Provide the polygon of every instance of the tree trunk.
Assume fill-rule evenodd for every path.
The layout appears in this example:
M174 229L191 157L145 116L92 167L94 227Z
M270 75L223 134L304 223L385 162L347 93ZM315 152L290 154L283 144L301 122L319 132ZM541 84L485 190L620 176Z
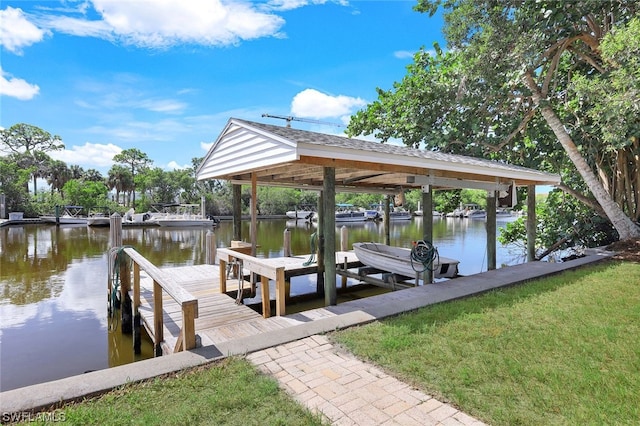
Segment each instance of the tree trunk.
M637 237L640 237L640 227L634 224L630 217L626 216L621 207L613 201L611 197L605 190L603 186L580 153L564 126L547 101L543 101L541 95L535 82L530 74L526 72L524 82L531 91L534 102L540 109L545 120L566 152L595 198L602 207L611 222L617 231L621 240Z

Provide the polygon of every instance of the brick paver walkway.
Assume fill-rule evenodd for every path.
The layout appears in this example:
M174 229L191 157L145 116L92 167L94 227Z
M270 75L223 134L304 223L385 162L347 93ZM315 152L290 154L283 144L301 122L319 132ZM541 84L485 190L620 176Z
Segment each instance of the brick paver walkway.
M480 421L465 414L448 404L443 403L390 376L374 366L361 361L351 354L339 350L331 344L325 336L316 335L300 340L258 351L248 355L248 359L265 373L277 378L281 386L298 401L312 411L322 413L333 425L415 425L419 426L436 425L484 425Z

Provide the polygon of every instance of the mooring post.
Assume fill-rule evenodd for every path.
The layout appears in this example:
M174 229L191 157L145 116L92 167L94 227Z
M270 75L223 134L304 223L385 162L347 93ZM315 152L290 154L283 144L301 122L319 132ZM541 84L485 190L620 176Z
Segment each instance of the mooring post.
M283 235L283 245L284 257L290 257L292 256L291 247L291 233L289 229L285 228Z
M341 237L340 244L340 250L343 251L348 251L348 231L347 226L343 225L340 230L340 239Z
M117 213L115 213L110 216L110 238L109 242L111 248L118 247L122 247L122 217Z
M216 251L216 237L214 231L208 230L206 236L206 247L205 252L206 250L205 258L206 264L213 265L215 264L215 259L217 254Z
M132 334L132 306L131 299L129 295L129 292L131 288L130 275L130 269L127 255L123 251L119 251L118 255L119 261L120 290L121 294L121 330L123 334Z

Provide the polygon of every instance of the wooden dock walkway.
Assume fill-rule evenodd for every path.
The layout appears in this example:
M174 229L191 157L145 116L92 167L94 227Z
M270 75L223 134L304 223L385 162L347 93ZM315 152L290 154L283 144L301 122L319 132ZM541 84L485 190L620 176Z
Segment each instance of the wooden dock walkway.
M240 338L248 337L293 326L310 320L336 315L323 308L307 311L304 319L279 315L267 318L244 304L237 304L235 298L228 294L220 291L220 264L214 265L199 265L158 268L163 276L197 299L198 312L195 322L196 346L209 346ZM163 354L174 353L183 325L183 314L181 306L168 294L163 293L162 300L163 322L163 341L161 345ZM140 305L138 309L142 324L153 340L154 316L153 280L143 269L140 273ZM318 269L316 264L304 265L310 256L299 256L291 257L260 259L262 263L285 268L285 278L315 273ZM349 267L360 265L353 252L338 252L335 257L342 263L346 260ZM238 278L226 279L226 291L235 292L238 288ZM276 284L272 281L270 294L279 294L274 288ZM251 283L245 280L243 285L245 289L250 288ZM256 290L259 296L261 287L259 282ZM242 274L248 276L248 270Z

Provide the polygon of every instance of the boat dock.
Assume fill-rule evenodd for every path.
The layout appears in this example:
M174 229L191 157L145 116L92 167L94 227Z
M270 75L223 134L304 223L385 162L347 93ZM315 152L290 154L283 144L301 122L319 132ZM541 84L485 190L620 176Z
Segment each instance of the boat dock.
M317 264L308 262L310 255L304 255L266 259L256 258L244 253L242 249L218 249L219 264L158 268L152 265L132 248L125 248L125 252L133 261L133 283L128 290L134 306L140 316L140 322L152 339L157 355L168 354L197 347L216 345L240 338L245 338L293 326L314 319L335 315L322 308L306 311L306 317L286 316L286 302L289 298L289 282L292 277L317 273ZM237 294L243 295L242 289L255 291L262 299L262 314L237 300ZM362 266L352 251L335 253L341 265L350 268ZM259 286L253 285L250 279L252 273L260 275ZM233 268L241 268L241 279L232 273ZM272 305L275 301L275 315L272 317ZM270 294L275 294L275 299L271 299ZM162 311L162 316L155 314Z

